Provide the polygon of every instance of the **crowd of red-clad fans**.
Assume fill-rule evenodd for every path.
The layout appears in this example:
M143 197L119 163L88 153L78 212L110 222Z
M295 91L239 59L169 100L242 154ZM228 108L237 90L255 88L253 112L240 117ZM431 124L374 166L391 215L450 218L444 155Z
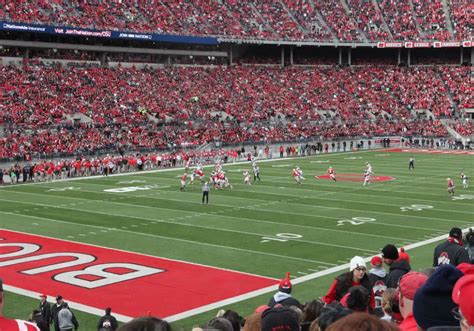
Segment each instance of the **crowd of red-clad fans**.
M216 141L225 143L298 141L313 138L330 139L387 135L422 136L444 136L448 133L439 121L426 121L413 119L413 111L429 110L437 117L450 117L455 109L473 108L472 91L469 87L470 67L352 67L342 68L334 66L313 68L291 67L287 68L242 66L141 68L127 68L43 66L39 62L21 66L0 66L0 76L3 83L0 107L0 123L4 128L4 137L0 139L0 158L11 157L27 152L54 153L82 153L121 147L127 149L185 147ZM87 120L74 127L66 115L83 114Z
M473 136L474 134L474 123L470 121L468 122L456 122L451 124L450 126L458 133L463 136Z
M471 40L473 33L472 20L469 16L473 9L472 1L464 0L441 1L403 0L383 0L373 1L351 0L324 0L238 1L234 0L216 1L199 0L195 1L175 0L151 1L64 1L60 0L48 1L43 0L34 2L22 1L6 1L0 8L0 19L8 21L48 24L88 28L203 36L216 36L247 39L327 41L349 41L438 40L442 41L457 40ZM445 6L449 16L445 15Z

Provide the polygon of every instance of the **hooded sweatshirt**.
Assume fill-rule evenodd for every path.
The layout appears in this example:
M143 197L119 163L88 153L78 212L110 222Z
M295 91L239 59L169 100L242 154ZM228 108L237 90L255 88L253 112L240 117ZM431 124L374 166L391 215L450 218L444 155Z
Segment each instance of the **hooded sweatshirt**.
M301 307L301 303L297 300L293 298L290 294L284 292L278 291L270 300L268 304L268 306L272 307L276 305L276 304L280 304L284 306L294 306Z
M389 273L386 278L385 283L388 289L389 288L397 288L398 286L399 280L400 278L411 270L409 263L405 260L396 260L391 264L389 269Z

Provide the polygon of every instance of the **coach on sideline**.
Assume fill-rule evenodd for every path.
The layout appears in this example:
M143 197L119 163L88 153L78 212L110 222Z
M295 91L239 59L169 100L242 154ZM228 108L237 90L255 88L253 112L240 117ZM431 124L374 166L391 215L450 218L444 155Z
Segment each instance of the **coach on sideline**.
M204 200L206 199L206 204L208 204L209 197L209 193L210 189L208 183L209 182L205 182L202 187L202 193L203 191L202 200L202 204L204 204Z

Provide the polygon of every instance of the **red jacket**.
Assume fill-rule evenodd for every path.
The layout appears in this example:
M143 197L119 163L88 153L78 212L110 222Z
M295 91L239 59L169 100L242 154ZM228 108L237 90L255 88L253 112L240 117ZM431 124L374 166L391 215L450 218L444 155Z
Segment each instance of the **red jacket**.
M329 304L336 300L336 294L337 280L335 279L332 284L326 295L321 299L327 304ZM373 310L375 307L375 299L373 291L370 294L370 306ZM361 283L352 281L352 286L361 286Z
M405 317L403 320L398 326L400 330L401 331L417 331L418 329L417 324L414 317L412 313L411 313Z

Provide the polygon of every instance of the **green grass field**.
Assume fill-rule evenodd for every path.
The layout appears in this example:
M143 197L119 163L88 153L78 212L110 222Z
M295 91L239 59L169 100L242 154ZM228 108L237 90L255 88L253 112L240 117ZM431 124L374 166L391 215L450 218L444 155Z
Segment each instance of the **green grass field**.
M454 226L466 228L474 225L474 188L463 189L458 175L463 171L470 177L474 175L474 155L416 154L416 171L408 171L408 153L365 152L330 154L296 159L285 159L260 163L262 181L247 186L242 183L242 169L252 170L248 163L223 166L233 185L233 190L211 191L209 205L201 205L201 189L197 182L180 193L179 180L182 170L146 173L134 173L126 176L89 178L76 181L45 183L37 185L13 185L0 187L0 228L36 234L224 268L281 279L288 270L296 278L346 263L355 255L367 257L379 253L381 248L388 243L405 246L445 234ZM366 160L373 165L374 176L394 176L394 181L376 182L367 187L362 187L362 182L317 180L312 176L324 174L331 164L338 174L347 173L363 174ZM304 302L323 295L338 272L295 285L294 296ZM25 319L37 304L36 300L7 292L6 316ZM432 262L432 252L436 242L409 251L414 269L429 267ZM272 294L267 294L227 306L246 316L257 306L266 303ZM215 314L215 310L172 323L176 329L189 329L192 325L205 323ZM117 194L103 191L112 188L156 184L155 189ZM95 330L96 316L77 312L82 330ZM297 185L290 176L291 170L296 165L300 166L307 180L302 185ZM457 200L449 197L446 190L446 177L455 178ZM119 183L133 180L144 182L131 184ZM54 190L67 187L76 188L63 191Z

